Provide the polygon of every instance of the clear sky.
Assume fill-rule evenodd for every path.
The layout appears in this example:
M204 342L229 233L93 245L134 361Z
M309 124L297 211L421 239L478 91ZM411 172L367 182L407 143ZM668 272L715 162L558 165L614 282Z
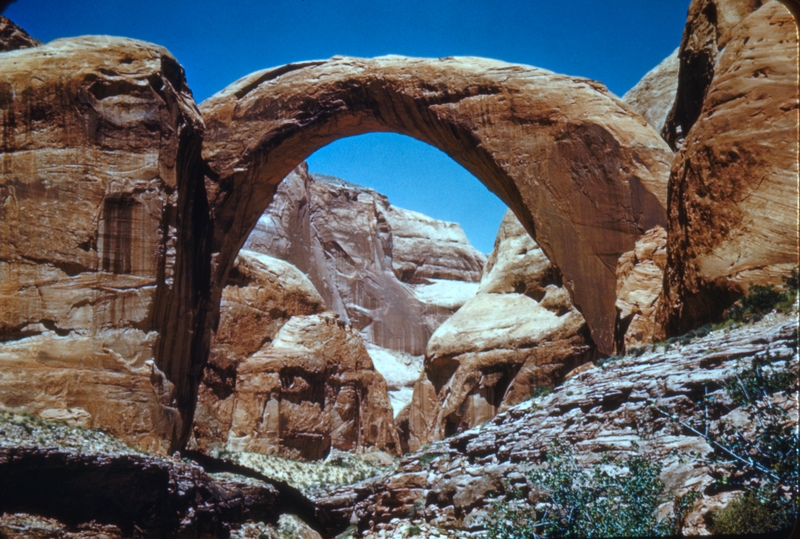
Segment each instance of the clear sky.
M18 0L3 13L41 41L86 34L120 35L155 42L168 48L184 66L190 86L198 103L249 72L290 62L344 55L371 57L388 54L428 57L472 55L537 66L566 74L588 77L604 82L612 92L621 95L679 45L689 0L493 0L230 0L226 2L176 0ZM443 153L410 138L389 134L372 134L339 141L315 153L309 160L310 171L334 175L375 189L387 195L395 205L460 223L475 246L485 252L490 251L505 207L472 176Z

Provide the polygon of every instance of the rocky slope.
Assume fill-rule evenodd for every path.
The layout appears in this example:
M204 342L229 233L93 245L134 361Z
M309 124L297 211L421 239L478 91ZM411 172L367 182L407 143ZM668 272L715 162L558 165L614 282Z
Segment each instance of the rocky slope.
M749 15L727 33L727 44L719 57L701 109L673 165L670 180L668 241L663 324L671 334L682 332L716 316L752 285L779 284L782 277L798 264L797 127L800 121L797 91L797 29L790 13L778 2L771 0Z
M513 407L477 427L433 443L420 452L405 456L396 471L384 478L340 489L316 502L342 528L352 520L358 521L359 537L387 537L412 525L446 537L472 537L480 534L494 501L508 499L513 489L532 492L524 472L541 461L553 440L566 441L575 450L578 466L587 467L607 454L642 454L662 465L661 479L667 488L681 494L691 488L703 494L688 514L686 534L707 533L708 512L727 504L737 493L736 487L724 487L717 480L724 468L709 459L714 449L704 440L657 410L691 422L703 430L702 417L708 417L712 433L721 423L740 425L741 414L721 387L721 380L750 364L753 357L767 358L773 369L785 369L797 376L799 365L796 310L790 315L772 314L756 324L718 330L697 338L691 336L668 344L647 347L637 353L597 366L589 364L573 373L551 395L533 398ZM784 402L795 425L799 417L795 400ZM729 464L727 470L740 474L742 469Z
M529 398L532 391L554 385L571 369L593 358L595 350L584 319L571 303L568 291L563 287L560 274L509 210L503 221L476 295L435 331L428 344L423 371L414 388L413 401L398 419L402 432L408 437L407 446L412 451L431 441L463 431L492 418L498 411Z
M332 177L311 175L304 165L294 171L281 183L272 202L245 243L245 248L289 261L307 274L331 310L360 331L367 342L392 350L421 355L432 332L474 292L485 258L471 246L458 224L435 220L421 214L391 206L386 197L370 189L354 185ZM443 283L456 293L437 298L436 283Z

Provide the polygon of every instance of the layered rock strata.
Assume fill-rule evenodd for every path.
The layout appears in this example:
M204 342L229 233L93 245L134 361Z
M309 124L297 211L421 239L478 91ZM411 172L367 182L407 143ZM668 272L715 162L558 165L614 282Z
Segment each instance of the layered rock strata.
M593 357L594 350L584 318L575 309L556 269L510 211L504 218L492 253L487 264L478 293L436 331L428 344L423 371L414 388L413 398L408 410L399 419L401 431L407 430L408 449L414 451L424 444L463 431L492 418L499 411L529 398L532 392L552 387L568 371Z
M432 332L475 292L485 257L473 248L457 224L435 220L421 214L392 206L384 195L330 176L311 175L303 164L288 175L278 188L274 200L261 217L245 244L245 248L283 259L295 265L309 276L331 310L359 330L367 341L383 348L421 355ZM437 294L439 287L450 293Z
M747 471L732 464L723 465L712 457L713 449L703 438L687 431L656 409L660 408L679 418L708 417L708 428L713 433L722 424L741 425L742 415L721 387L719 382L749 364L754 357L769 358L773 368L796 373L800 359L797 354L796 315L770 315L755 325L715 332L691 342L675 343L666 348L651 346L637 357L628 356L599 367L586 368L568 378L552 395L536 398L513 407L483 425L430 445L425 451L403 457L397 470L389 476L340 489L316 501L320 512L326 514L331 529L342 529L355 520L363 538L391 537L396 530L414 524L446 537L482 537L487 517L495 503L510 500L517 488L526 496L536 488L524 476L531 466L541 463L553 440L565 441L574 449L578 466L585 469L601 461L605 454L628 455L636 451L662 466L661 478L667 490L680 494L692 489L702 494L687 516L684 531L686 535L708 534L708 513L727 505L740 491L716 481L721 474L741 474ZM798 421L796 406L791 399L783 401L793 425Z
M209 359L199 391L193 427L193 447L211 453L224 449L233 418L238 368L248 357L273 340L280 328L293 316L319 313L325 310L324 302L305 275L289 263L257 253L241 250L222 296L220 323L214 338Z
M213 297L218 297L235 254L274 196L278 183L313 151L341 137L376 131L393 131L420 139L446 152L507 203L570 284L576 307L584 314L597 346L608 354L613 348L616 261L647 230L658 224L665 226L666 178L672 154L658 134L597 82L558 75L541 69L476 58L416 59L392 56L369 60L339 57L329 60L292 64L251 74L206 100L201 107L208 129L204 146L211 211L215 217Z
M700 113L673 165L670 181L667 272L664 323L670 333L678 334L719 315L752 284L780 284L782 277L798 264L798 154L797 29L790 13L779 2L769 1L729 32L725 49L720 56Z
M165 452L179 448L188 434L199 376L208 348L203 330L209 259L204 251L207 213L198 157L203 125L180 65L164 48L135 40L102 36L56 40L46 45L0 53L0 106L4 128L0 182L0 314L0 405L33 413L78 418L86 426L104 429L139 447Z

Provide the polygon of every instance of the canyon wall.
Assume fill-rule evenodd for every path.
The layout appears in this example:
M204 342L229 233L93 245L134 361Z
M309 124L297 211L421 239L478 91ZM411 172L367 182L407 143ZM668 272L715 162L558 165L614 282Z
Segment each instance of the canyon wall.
M207 211L198 161L203 124L178 62L162 47L130 39L86 36L0 53L0 105L4 130L0 181L0 342L0 404L9 408L104 429L137 446L162 453L181 446L192 418L196 388L205 357L201 328L208 288L208 259L203 250ZM12 46L31 46L17 31L10 33Z
M418 213L394 207L383 194L332 177L309 174L305 165L291 172L278 188L273 201L259 220L245 244L245 248L286 260L306 273L331 310L361 332L367 342L392 350L421 355L432 332L475 292L485 257L471 246L459 225L436 220ZM446 288L451 294L437 297L436 288Z
M778 2L770 0L726 33L726 47L719 56L699 114L677 156L671 171L669 197L668 254L662 323L671 334L678 334L716 318L752 285L778 284L798 262L798 223L797 160L798 146L797 29L790 13Z

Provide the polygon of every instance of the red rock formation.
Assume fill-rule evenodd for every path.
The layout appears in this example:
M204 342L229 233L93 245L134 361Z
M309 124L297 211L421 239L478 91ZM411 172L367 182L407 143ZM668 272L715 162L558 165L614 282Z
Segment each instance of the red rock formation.
M678 334L719 315L751 284L775 284L798 263L798 216L797 157L798 147L797 30L790 14L782 5L772 0L750 15L731 31L724 51L720 56L699 117L689 133L673 167L670 182L667 276L664 322L671 334Z
M280 185L273 202L261 218L245 244L245 248L289 261L307 274L331 310L359 330L367 341L385 348L421 355L432 332L463 303L440 300L431 292L432 279L442 279L472 295L476 286L466 284L479 279L484 257L472 247L457 224L444 222L391 206L387 198L379 193L332 177L310 175L304 164L291 173Z
M0 273L0 405L33 413L70 418L87 426L104 429L136 445L158 451L173 451L185 440L194 405L198 369L204 360L202 325L208 283L202 237L207 216L197 166L203 125L178 62L162 47L128 39L86 36L0 54L0 106L5 136L0 144L4 163L0 176Z
M673 149L678 149L699 116L720 55L731 38L731 32L743 19L762 5L765 0L692 0L688 11L687 20L679 50L680 66L675 101L670 110L661 134Z
M568 293L561 285L561 276L510 210L504 219L477 294L436 330L428 344L423 373L415 385L411 405L397 418L402 433L407 429L409 450L414 451L426 443L463 431L492 418L501 410L527 399L536 388L551 387L574 367L591 359L594 351L585 321L572 305Z
M208 131L203 152L208 165L209 200L215 220L213 298L219 298L226 274L236 253L274 195L278 183L315 150L339 138L374 131L392 131L412 136L441 149L470 171L509 205L563 275L601 350L609 353L613 346L616 259L631 249L640 235L657 224L665 225L666 176L673 156L662 139L597 82L557 75L540 69L475 58L418 59L387 57L370 60L338 57L330 60L293 64L248 75L201 104Z
M266 344L272 341L280 329L291 317L320 313L325 310L324 302L305 275L290 264L265 255L244 250L240 252L223 293L219 328L215 334L208 362L200 388L193 426L194 446L206 452L224 449L233 418L233 410L236 400L237 371L240 364Z
M234 451L250 451L288 456L293 458L318 459L326 456L331 448L354 451L365 447L375 447L398 455L400 446L394 426L392 410L383 377L377 373L358 333L331 314L292 317L279 331L272 343L247 359L238 368L232 421L225 448Z
M40 42L29 35L22 29L5 17L0 16L0 52L10 51L38 46Z

